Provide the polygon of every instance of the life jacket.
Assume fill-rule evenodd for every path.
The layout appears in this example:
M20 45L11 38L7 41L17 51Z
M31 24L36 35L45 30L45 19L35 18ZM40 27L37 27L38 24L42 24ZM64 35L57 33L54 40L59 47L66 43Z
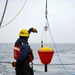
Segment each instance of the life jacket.
M16 44L15 42L14 49L14 59L17 60L18 60L18 58L21 52L21 47L26 43L22 43L18 42ZM25 59L25 62L32 62L33 58L34 59L31 47L30 50Z

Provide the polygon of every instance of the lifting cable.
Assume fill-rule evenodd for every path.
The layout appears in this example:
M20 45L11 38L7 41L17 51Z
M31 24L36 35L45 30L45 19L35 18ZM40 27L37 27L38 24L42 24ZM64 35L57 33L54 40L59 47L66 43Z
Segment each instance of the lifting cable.
M5 27L6 26L12 22L20 13L26 4L27 0L25 0L25 1L22 7L15 17L7 23L4 25L0 27L1 28Z
M61 58L60 57L55 43L51 30L48 19L47 14L48 13L47 10L47 0L46 1L46 13L45 11L46 15L45 13L46 18L47 26L48 24L50 34L53 42L54 47L56 52L61 65L62 65L63 69L69 74L71 75L75 75L75 74L74 74L67 70L63 63L62 62Z
M47 32L46 34L48 27L47 23L46 23L43 29L43 31L41 41L41 45L43 42L43 38L45 33L45 44L46 42ZM46 7L45 16L47 19L47 12L48 14L47 7L47 0L46 1ZM45 32L44 33L44 31L45 31Z
M3 21L6 10L8 2L8 0L6 0L5 6L2 17L0 23L0 27Z

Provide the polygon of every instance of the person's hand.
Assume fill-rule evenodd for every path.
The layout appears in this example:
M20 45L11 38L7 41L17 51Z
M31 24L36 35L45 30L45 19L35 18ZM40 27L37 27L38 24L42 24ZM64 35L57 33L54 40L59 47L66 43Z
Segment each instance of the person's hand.
M37 33L37 29L36 28L32 28L32 32Z
M16 62L12 62L12 66L15 67L16 67Z
M30 35L31 32L36 33L37 33L37 29L32 27L32 29L31 27L28 31Z

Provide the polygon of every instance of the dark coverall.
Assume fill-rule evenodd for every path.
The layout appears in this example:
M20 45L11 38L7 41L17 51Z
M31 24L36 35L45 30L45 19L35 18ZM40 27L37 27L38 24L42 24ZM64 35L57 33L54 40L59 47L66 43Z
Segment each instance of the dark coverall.
M20 55L17 61L16 62L16 66L15 71L16 69L16 75L34 75L33 70L30 66L31 65L27 62L25 62L25 59L28 59L26 57L29 52L30 54L31 50L30 52L30 47L27 41L27 39L23 38L18 38L18 39L15 43L15 45L21 45L23 42L24 44L23 46L22 44L21 51ZM31 52L32 55L33 57L33 54Z

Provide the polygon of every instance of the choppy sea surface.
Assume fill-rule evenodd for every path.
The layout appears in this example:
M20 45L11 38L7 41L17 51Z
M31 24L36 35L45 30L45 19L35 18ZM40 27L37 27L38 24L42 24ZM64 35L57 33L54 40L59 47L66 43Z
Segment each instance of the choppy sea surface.
M38 55L38 51L40 48L41 47L39 43L31 43L30 45L33 50L34 56L34 62L33 60L34 66L33 64L34 74L37 75L75 75L75 44L73 43L74 44L70 43L72 44L68 43L64 44L66 43L62 43L56 44L56 49L55 46L52 44L47 44L47 46L53 48L54 52L53 58L50 64L47 65L47 72L44 72L45 68L44 70L44 65L41 63ZM11 62L14 61L13 54L13 50L14 44L12 43L0 43L0 75L17 75L15 73L15 69L16 68L12 67Z

